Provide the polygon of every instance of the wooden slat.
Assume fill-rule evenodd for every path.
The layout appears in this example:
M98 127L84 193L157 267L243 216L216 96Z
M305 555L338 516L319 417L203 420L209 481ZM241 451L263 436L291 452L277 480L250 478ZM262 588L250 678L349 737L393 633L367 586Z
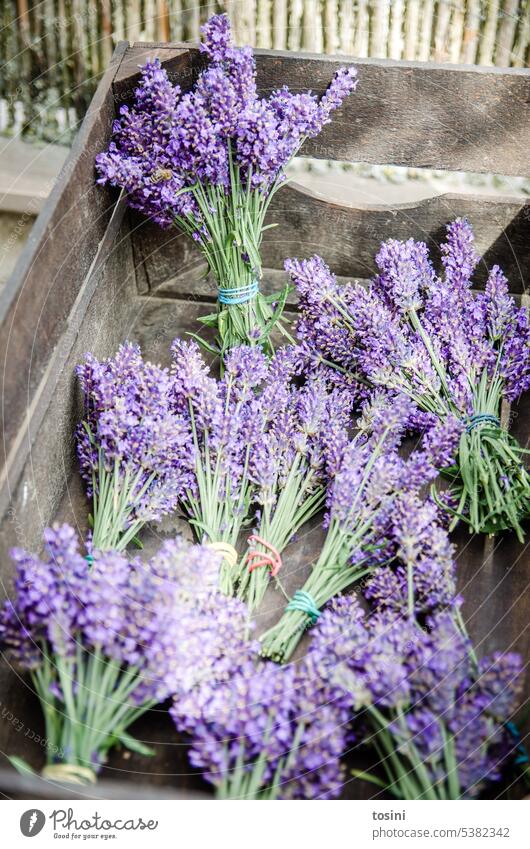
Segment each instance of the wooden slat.
M530 175L530 167L527 149L530 130L530 79L527 71L370 59L356 59L256 50L260 93L265 94L285 83L293 90L310 90L322 94L340 66L355 64L360 74L358 91L348 99L319 137L305 143L303 155L330 159L515 175ZM159 56L173 81L189 88L206 59L195 49L177 45L136 44L125 56L117 73L114 88L118 100L130 100L139 77L138 67L148 57Z
M520 198L498 198L449 194L397 206L373 206L361 208L330 203L302 187L290 184L279 191L271 205L267 221L279 224L265 233L262 254L265 268L283 268L284 258L292 256L305 257L319 252L336 274L343 276L367 278L375 272L374 258L382 241L388 238L426 240L437 259L437 246L444 237L446 223L459 216L467 216L474 227L477 248L486 261L478 270L477 281L484 281L485 265L499 264L507 274L513 293L524 289L523 271L530 260L528 232L530 217L530 205ZM135 260L143 292L152 291L201 262L201 255L193 243L177 230L164 231L137 215L133 215Z
M114 111L111 82L126 46L124 42L116 51L108 70L100 84L72 149L47 202L32 231L15 269L0 296L0 366L2 371L1 398L1 415L3 431L0 465L5 465L15 440L32 405L37 388L48 366L50 357L65 329L70 311L84 283L106 231L115 206L115 193L96 186L94 178L94 155L107 144Z

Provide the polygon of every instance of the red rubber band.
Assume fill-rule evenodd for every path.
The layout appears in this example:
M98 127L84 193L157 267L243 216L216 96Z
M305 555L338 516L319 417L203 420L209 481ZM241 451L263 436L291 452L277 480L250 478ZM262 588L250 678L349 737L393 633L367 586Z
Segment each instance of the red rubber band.
M272 553L264 552L253 549L247 553L244 564L248 565L250 574L255 569L264 566L268 566L272 577L276 577L282 566L282 560L280 554L276 548L257 534L253 534L248 539L248 543L257 542Z

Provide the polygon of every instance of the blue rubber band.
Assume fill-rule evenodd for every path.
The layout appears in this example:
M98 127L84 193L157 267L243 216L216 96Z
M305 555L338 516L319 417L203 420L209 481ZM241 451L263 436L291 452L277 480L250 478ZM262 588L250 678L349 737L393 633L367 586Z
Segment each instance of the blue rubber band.
M255 280L244 286L232 288L218 288L218 298L221 304L232 305L245 303L252 299L259 292L259 284L257 280Z
M507 729L516 742L521 739L521 735L517 727L513 721L509 721L505 723L506 730Z
M91 564L94 562L94 558L92 554L87 554L84 559L90 564Z
M477 414L470 417L467 421L466 432L469 433L477 426L480 424L488 422L495 425L495 426L500 427L500 419L494 415L490 414Z
M514 760L514 765L524 765L529 763L529 757L524 744L520 743L521 735L519 730L514 722L510 721L504 724L505 726L516 743L519 743L516 749L517 756Z
M316 623L321 613L311 595L303 590L298 590L294 593L293 597L286 607L286 611L295 610L305 613L309 618L312 625Z

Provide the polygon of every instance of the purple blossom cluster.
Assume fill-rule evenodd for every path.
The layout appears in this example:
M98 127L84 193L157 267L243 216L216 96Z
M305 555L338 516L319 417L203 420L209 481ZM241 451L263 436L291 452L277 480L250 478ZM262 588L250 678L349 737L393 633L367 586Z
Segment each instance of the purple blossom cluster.
M255 644L248 639L248 612L242 603L221 594L217 588L221 558L208 547L190 546L179 540L168 541L146 565L117 552L95 552L90 565L80 553L75 532L69 525L58 525L45 531L45 555L41 558L16 548L12 554L17 569L13 599L7 600L0 614L0 643L20 665L31 670L40 699L57 713L58 726L64 725L66 739L73 730L66 725L86 721L86 725L74 727L79 749L67 753L66 759L81 760L86 737L98 741L84 759L98 770L115 731L113 724L116 713L117 729L122 728L127 705L132 720L148 707L173 695L185 696L205 680L211 687L216 680L225 681L233 669L255 654ZM97 730L97 717L89 713L99 698L97 712L105 711L109 726ZM70 715L72 700L76 705L75 717ZM90 686L84 685L90 672Z
M187 190L197 182L224 187L228 193L231 186L231 165L238 168L242 184L268 192L306 137L315 137L331 119L331 114L356 87L355 68L341 68L322 97L303 92L292 93L285 87L272 93L269 98L260 98L257 93L255 61L251 49L232 47L229 18L225 15L214 15L202 28L203 39L201 49L208 61L191 90L184 93L170 82L158 59L147 63L142 69L133 107L123 106L113 128L113 140L108 149L96 157L100 185L108 183L126 189L131 206L141 210L164 228L186 217L194 218L196 239L209 239L202 214L192 194Z
M522 448L500 424L502 399L512 402L530 387L530 319L527 309L517 306L509 294L507 280L497 266L492 267L483 293L472 293L472 275L478 262L473 233L467 220L458 219L448 225L446 240L441 246L443 272L437 275L424 242L385 241L375 259L379 271L367 289L358 284L340 286L320 257L286 261L286 268L299 291L301 314L297 329L312 370L319 359L327 369L333 364L357 383L358 396L375 386L392 395L402 393L413 403L409 424L427 432L423 456L451 480L449 493L436 499L440 510L448 509L454 517L451 527L462 518L473 532L493 533L510 527L523 542L522 520L530 514L530 479L525 468Z
M441 245L443 272L440 276L434 270L426 245L421 242L388 240L375 257L379 272L368 289L358 284L340 286L321 258L316 255L308 260L287 260L286 267L299 292L301 315L298 325L299 337L327 359L375 385L406 393L423 412L431 413L431 420L451 417L451 430L458 428L453 419L473 414L474 388L485 368L488 376L501 375L503 382L503 397L512 402L530 387L530 322L527 310L518 308L509 294L507 280L496 265L491 269L484 292L476 296L472 292L472 275L479 258L473 247L474 235L467 219L458 219L448 225L446 241Z
M412 611L417 619L441 610L457 609L460 603L456 595L455 572L455 551L444 528L440 525L438 511L432 502L420 498L417 492L406 492L399 495L394 501L391 508L379 523L379 530L386 540L385 555L392 565L381 565L372 575L366 585L365 594L377 611L391 616L397 613L408 615Z
M473 668L468 640L457 630L452 615L440 612L429 618L424 629L411 619L380 609L367 616L355 597L347 596L334 601L324 613L314 631L309 655L315 655L322 676L350 698L358 735L377 740L385 753L385 740L391 739L394 754L389 764L401 761L410 786L426 769L428 780L419 786L417 798L467 798L475 796L487 781L499 780L506 758L514 748L504 724L514 709L520 689L521 660L514 654L497 654L482 661L477 669ZM433 795L440 786L442 795Z
M293 474L302 482L305 496L326 486L335 473L335 457L338 447L346 443L352 405L351 399L320 376L311 377L301 385L296 382L297 364L295 349L287 347L281 350L271 362L269 379L258 402L263 411L263 425L261 439L255 445L250 459L249 472L256 487L255 501L262 508L273 509L279 496Z
M386 536L394 527L395 498L416 496L425 484L431 483L437 473L428 450L415 450L406 458L399 452L410 421L412 405L404 395L393 396L376 391L362 404L356 434L350 441L342 439L339 450L331 450L328 468L334 473L327 491L327 512L324 525L328 526L334 521L345 527L351 526L353 522L360 525L368 523L374 538ZM335 464L331 468L331 456Z
M178 729L191 735L190 759L193 766L201 770L205 779L214 785L219 798L314 799L329 799L339 795L345 777L340 760L348 741L349 701L320 676L311 656L296 665L281 667L266 661L242 663L227 683L209 690L205 699L200 688L194 691L187 700L177 700L171 712Z
M188 679L201 676L201 668L209 673L222 654L244 642L249 619L243 604L218 594L219 556L208 547L190 546L178 540L166 542L158 553L145 565L118 552L96 552L90 564L79 552L79 542L73 529L67 524L47 529L44 535L46 553L43 559L19 549L13 550L12 556L17 568L14 598L6 602L2 612L0 638L21 665L36 670L45 657L75 657L79 646L86 652L101 651L105 657L139 670L137 690L144 702L154 698L161 701L185 686ZM214 605L230 630L223 633L221 622L212 622L211 612ZM194 629L198 634L198 643L192 651ZM179 687L172 683L176 674L180 677Z
M177 417L186 422L196 448L195 480L189 491L198 496L201 475L215 475L220 485L218 492L220 500L231 498L233 507L239 505L249 511L251 503L272 508L279 492L285 484L296 457L299 476L309 476L312 490L333 475L333 457L345 441L352 402L321 378L309 379L303 386L297 383L299 368L298 351L295 346L282 347L270 361L258 348L243 345L233 349L225 356L223 377L220 381L212 377L197 344L177 339L173 344L171 407Z
M115 357L100 361L90 354L86 355L85 361L77 370L84 401L84 417L77 430L77 451L82 475L95 502L94 546L113 548L123 534L131 527L160 517L174 510L180 499L192 483L194 452L187 424L171 407L173 384L169 372L143 359L138 345L127 343L120 347ZM116 498L111 502L112 510L108 509L107 487L109 477L115 490L124 493L117 510ZM106 535L101 529L104 523L109 531Z
M250 481L248 472L250 451L258 450L257 441L263 429L264 408L256 400L267 373L267 359L259 348L243 346L232 350L226 357L224 377L219 381L212 377L196 342L177 339L172 346L173 362L171 372L172 381L171 404L176 416L181 416L186 422L195 450L195 457L193 481L183 502L198 531L206 535L212 541L225 539L235 546L239 531L247 518L250 507Z

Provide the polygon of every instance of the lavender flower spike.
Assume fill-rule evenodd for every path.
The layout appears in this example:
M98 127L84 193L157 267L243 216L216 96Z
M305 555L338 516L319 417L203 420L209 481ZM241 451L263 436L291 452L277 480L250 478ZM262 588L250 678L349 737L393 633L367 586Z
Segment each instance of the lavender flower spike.
M82 474L87 484L88 494L93 498L93 525L92 548L102 550L124 548L134 538L145 523L173 511L192 483L193 447L188 421L171 410L172 381L168 371L143 360L139 347L126 342L120 347L115 357L102 361L89 354L77 371L84 397L84 418L77 430L77 450Z
M28 669L45 714L48 746L44 777L55 780L94 783L111 747L118 743L149 755L153 752L128 734L127 728L150 707L176 693L183 697L204 681L225 680L231 667L256 653L248 639L248 613L241 603L221 595L217 589L220 558L210 549L171 540L147 565L116 551L95 552L90 566L81 554L74 530L66 524L45 530L46 553L40 558L18 549L12 555L17 568L14 593L0 612L0 643L21 667Z
M201 50L208 62L189 91L182 93L178 86L173 87L158 59L143 68L132 108L123 106L113 128L113 138L107 150L97 156L98 183L125 188L130 205L146 214L162 227L177 226L198 244L218 292L217 312L200 320L216 332L214 348L223 357L227 350L240 344L259 345L272 355L271 331L275 328L290 338L281 320L288 287L272 299L259 293L262 270L261 247L266 215L272 198L285 181L285 169L307 138L316 136L331 119L331 114L357 86L355 68L340 68L321 99L308 92L291 93L286 87L260 98L257 88L255 60L251 48L233 47L228 15L213 15L202 28Z

